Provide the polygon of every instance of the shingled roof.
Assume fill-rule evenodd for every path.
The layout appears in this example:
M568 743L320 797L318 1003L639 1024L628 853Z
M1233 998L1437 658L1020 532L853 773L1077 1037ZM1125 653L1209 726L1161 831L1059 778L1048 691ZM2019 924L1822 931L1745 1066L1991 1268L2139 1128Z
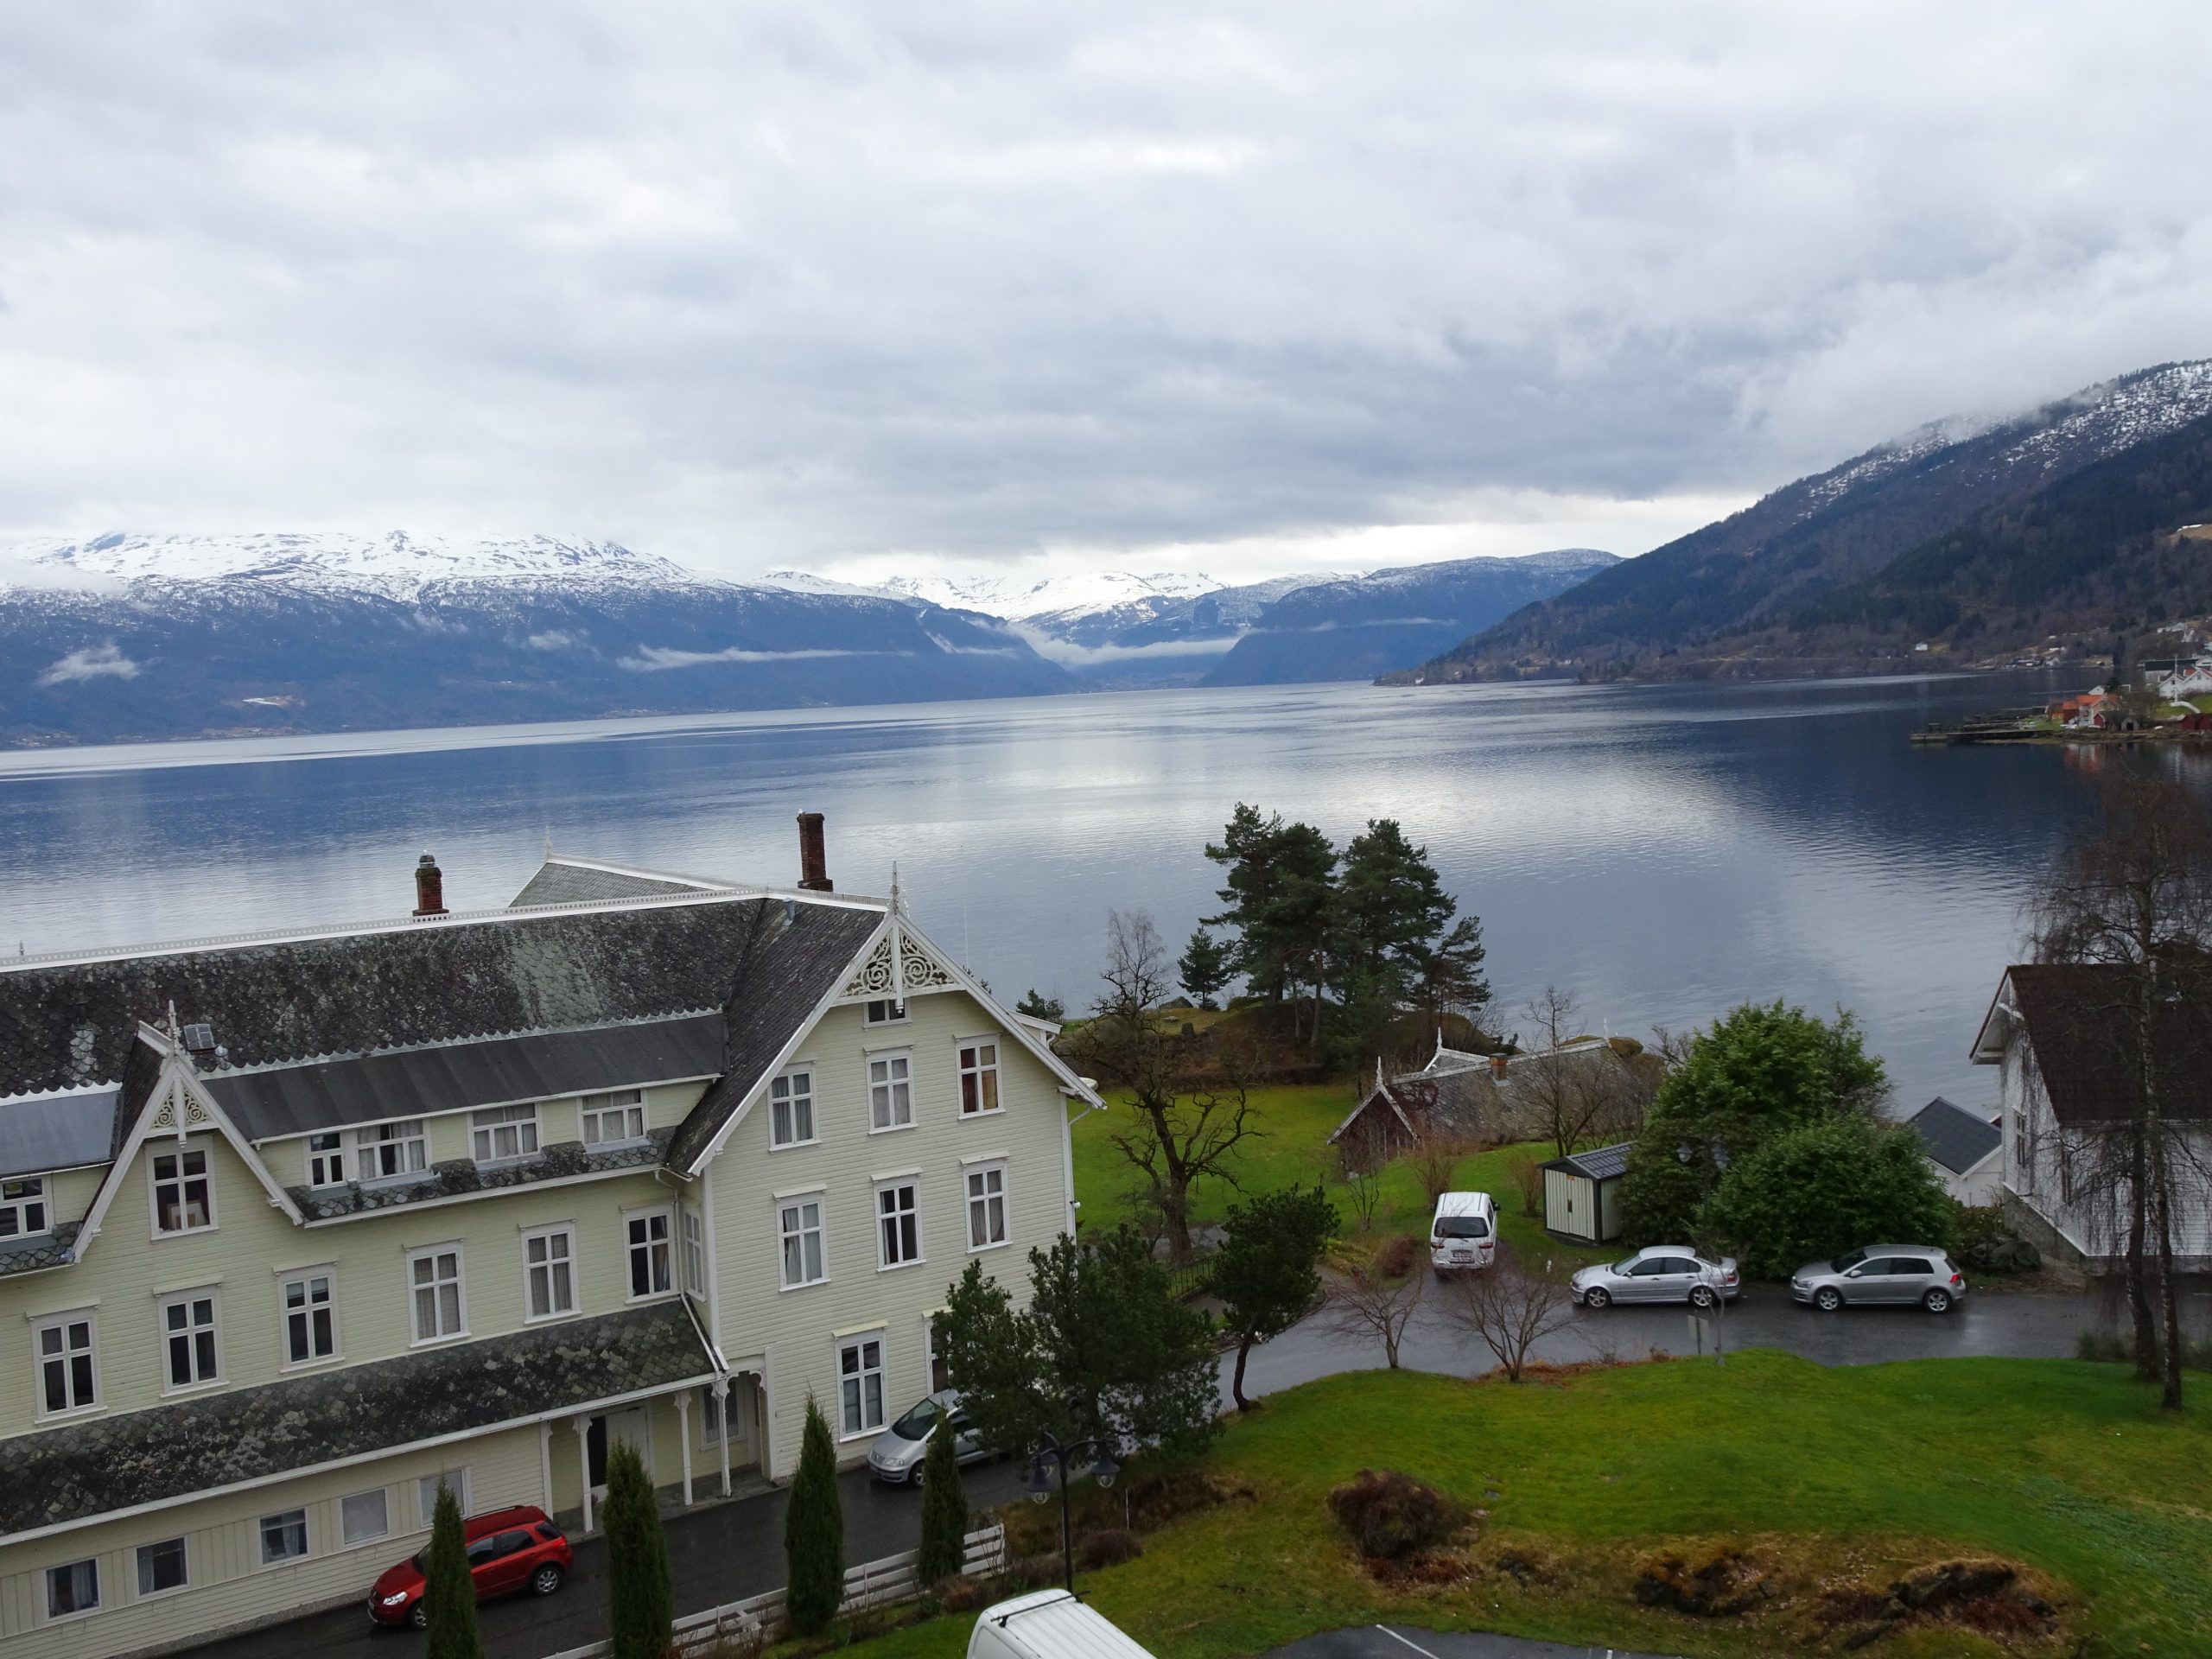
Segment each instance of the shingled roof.
M715 1371L690 1318L678 1301L670 1301L229 1392L0 1440L0 1537L92 1518L119 1510L200 1494L438 1437L524 1421L623 1396L711 1379Z
M1997 1149L2002 1139L2000 1129L1986 1117L1978 1116L1937 1096L1906 1122L1922 1136L1928 1157L1955 1174L1964 1175Z
M173 1002L180 1020L208 1024L234 1066L264 1065L536 1031L566 1030L721 1010L760 935L782 924L785 899L703 894L695 901L578 912L510 912L406 927L50 963L0 964L0 1097L112 1084L120 1079L138 1022L160 1025ZM796 913L841 939L874 930L881 911L800 901Z
M2123 1122L2135 1110L2140 1092L2140 1069L2127 1020L2128 969L2099 965L2021 964L2009 968L2006 978L2053 1113L2062 1123L2090 1125ZM2212 1121L2212 1008L2201 995L2183 995L2160 1003L2152 1034L2152 1055L2162 1109L2170 1118Z
M717 890L725 885L657 873L646 873L592 861L549 856L510 905L511 908L669 895Z

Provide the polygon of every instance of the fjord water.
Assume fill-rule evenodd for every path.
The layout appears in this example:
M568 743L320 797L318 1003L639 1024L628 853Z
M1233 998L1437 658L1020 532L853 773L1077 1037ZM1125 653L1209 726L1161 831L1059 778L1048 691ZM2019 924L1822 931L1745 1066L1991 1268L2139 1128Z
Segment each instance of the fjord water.
M1149 909L1175 950L1212 903L1219 872L1200 853L1240 799L1312 820L1341 842L1372 817L1394 817L1430 849L1450 891L1484 922L1497 1003L1507 1018L1548 982L1574 992L1592 1028L1637 1035L1700 1023L1747 997L1856 1010L1910 1109L1936 1092L1979 1106L1993 1088L1966 1052L2001 969L2019 945L2023 894L2064 831L2089 810L2096 754L2041 747L1911 749L1911 728L1972 709L2040 700L2052 683L2020 677L1707 686L1377 688L1355 685L1161 692L533 727L0 754L0 950L48 950L393 916L410 907L415 858L433 850L456 910L505 904L550 845L575 855L780 885L796 880L796 813L826 812L831 874L842 891L885 893L893 861L920 923L1010 1000L1033 985L1079 1007L1093 994L1108 909ZM2196 754L2164 750L2147 762L2185 768Z

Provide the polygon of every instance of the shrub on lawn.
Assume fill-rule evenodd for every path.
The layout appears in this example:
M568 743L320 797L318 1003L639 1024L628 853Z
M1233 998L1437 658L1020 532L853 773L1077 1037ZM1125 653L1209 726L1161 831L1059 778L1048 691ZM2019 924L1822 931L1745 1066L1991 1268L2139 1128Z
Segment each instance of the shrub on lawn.
M1413 1271L1419 1252L1419 1245L1411 1235L1400 1235L1384 1241L1377 1249L1373 1262L1373 1270L1382 1277L1395 1280L1404 1276Z
M1077 1551L1078 1564L1088 1572L1120 1565L1139 1558L1143 1553L1142 1544L1135 1531L1116 1528L1089 1534L1081 1540Z
M938 1607L941 1613L957 1614L974 1611L991 1604L995 1593L995 1580L982 1577L958 1576L944 1580L938 1592Z
M1398 1560L1445 1544L1466 1527L1471 1516L1465 1507L1422 1482L1400 1471L1363 1470L1351 1480L1332 1490L1328 1501L1333 1512L1366 1558Z
M1505 1160L1504 1171L1517 1188L1523 1216L1540 1218L1545 1212L1544 1174L1536 1158L1530 1154L1516 1154Z

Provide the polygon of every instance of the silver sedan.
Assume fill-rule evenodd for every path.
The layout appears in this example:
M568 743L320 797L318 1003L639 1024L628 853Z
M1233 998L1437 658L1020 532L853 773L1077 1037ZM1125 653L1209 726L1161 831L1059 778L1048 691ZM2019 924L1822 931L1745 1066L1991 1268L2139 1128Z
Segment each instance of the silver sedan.
M878 1479L893 1484L921 1484L929 1436L946 1411L951 1414L956 1459L963 1465L988 1456L959 1407L957 1392L945 1389L925 1397L886 1429L873 1445L868 1459L870 1471Z
M1617 1302L1681 1302L1706 1308L1740 1294L1740 1279L1736 1261L1728 1257L1717 1263L1700 1257L1686 1246L1650 1246L1617 1263L1583 1268L1570 1281L1576 1302L1596 1310Z

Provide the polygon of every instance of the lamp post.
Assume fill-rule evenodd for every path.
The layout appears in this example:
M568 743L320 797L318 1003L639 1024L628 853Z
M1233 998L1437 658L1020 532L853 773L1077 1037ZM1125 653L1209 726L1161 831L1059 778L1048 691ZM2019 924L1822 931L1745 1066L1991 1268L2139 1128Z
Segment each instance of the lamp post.
M1070 1464L1089 1456L1092 1472L1102 1489L1110 1487L1121 1471L1109 1440L1096 1438L1065 1444L1046 1430L1033 1450L1027 1490L1033 1502L1042 1505L1052 1493L1055 1468L1061 1503L1065 1587L1073 1594L1072 1548L1068 1494Z
M1714 1287L1709 1312L1713 1332L1717 1368L1725 1368L1724 1316L1726 1300L1726 1283ZM1730 1165L1731 1154L1727 1146L1715 1141L1709 1144L1709 1154L1715 1169L1725 1174ZM1677 1147L1677 1160L1687 1167L1694 1161L1696 1149L1687 1141ZM1694 1327L1698 1325L1699 1314L1692 1315ZM1700 1329L1700 1343L1701 1350L1702 1332ZM1708 1243L1702 1248L1715 1248Z

